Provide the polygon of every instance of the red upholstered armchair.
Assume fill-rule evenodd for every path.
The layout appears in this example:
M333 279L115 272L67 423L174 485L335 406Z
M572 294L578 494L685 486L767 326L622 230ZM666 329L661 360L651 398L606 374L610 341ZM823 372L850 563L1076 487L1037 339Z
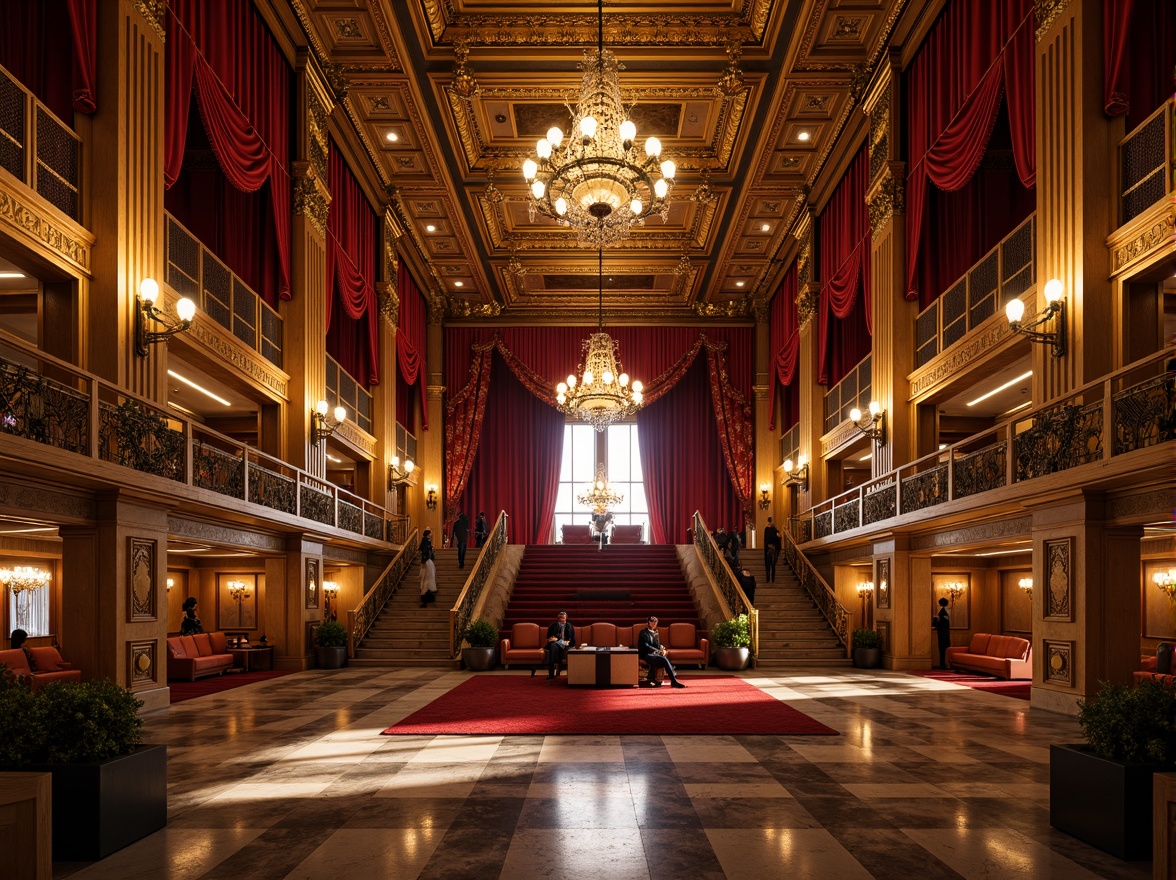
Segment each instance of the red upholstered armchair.
M510 636L500 640L499 658L504 667L509 669L511 665L531 665L531 676L546 662L544 630L536 623L516 623L512 627Z
M561 535L562 543L566 545L571 544L594 544L591 528L587 525L580 525L566 524L561 526Z
M9 649L0 651L0 664L7 666L8 672L27 681L33 690L54 681L81 682L81 672L62 659L56 648L49 646L28 648L28 653L22 649Z
M613 544L639 544L643 543L643 526L639 524L637 525L615 525L609 542Z

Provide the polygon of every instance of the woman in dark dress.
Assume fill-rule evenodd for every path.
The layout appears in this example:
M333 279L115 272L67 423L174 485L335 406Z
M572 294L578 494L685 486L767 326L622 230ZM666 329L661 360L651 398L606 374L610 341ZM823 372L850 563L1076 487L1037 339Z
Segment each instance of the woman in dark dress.
M938 642L939 656L939 663L936 669L946 669L946 651L950 644L950 621L947 609L949 603L947 598L941 598L938 603L940 607L938 614L932 620L932 627L936 630Z

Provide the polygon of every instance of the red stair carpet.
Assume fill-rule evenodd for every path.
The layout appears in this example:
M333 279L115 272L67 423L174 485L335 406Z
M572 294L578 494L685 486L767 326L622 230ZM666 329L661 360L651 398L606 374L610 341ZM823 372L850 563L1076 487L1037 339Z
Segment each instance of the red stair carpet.
M966 686L976 689L1025 700L1030 700L1031 681L1010 681L980 674L976 674L955 670L909 670L910 674Z
M194 682L176 681L169 682L171 704L182 702L193 698L221 692L245 685L289 674L290 670L276 670L222 675L200 679Z
M386 730L384 735L411 734L555 735L566 734L617 735L726 734L833 735L837 732L738 678L727 676L682 676L686 689L673 689L667 683L657 688L589 689L568 687L564 678L549 682L542 678L519 675L476 675Z

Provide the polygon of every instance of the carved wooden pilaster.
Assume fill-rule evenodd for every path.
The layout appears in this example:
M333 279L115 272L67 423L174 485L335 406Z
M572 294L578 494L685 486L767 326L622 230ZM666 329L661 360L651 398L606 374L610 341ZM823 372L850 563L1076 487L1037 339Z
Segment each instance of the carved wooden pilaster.
M320 176L313 163L303 160L293 162L294 183L293 208L294 216L304 216L317 233L325 239L330 201L331 197L325 183L325 178Z

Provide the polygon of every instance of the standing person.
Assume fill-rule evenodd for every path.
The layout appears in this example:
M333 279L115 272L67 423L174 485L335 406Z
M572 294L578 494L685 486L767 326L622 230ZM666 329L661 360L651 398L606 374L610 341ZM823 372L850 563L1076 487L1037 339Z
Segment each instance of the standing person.
M487 539L489 534L489 529L484 512L479 511L476 518L474 531L476 548L481 548Z
M464 569L464 561L466 554L470 529L468 516L463 512L458 514L458 517L452 529L453 540L456 545L459 565L459 569Z
M728 538L723 527L718 527L713 536L716 546L721 553L725 554Z
M938 614L932 618L932 627L936 630L938 642L939 656L939 664L933 668L940 669L947 669L946 651L950 644L950 621L947 609L949 602L947 598L940 598L938 603L940 607Z
M749 570L745 569L741 569L737 577L739 584L750 604L754 605L756 586L756 580Z
M435 602L437 590L435 564L435 552L431 537L431 529L425 529L420 544L420 587L421 607L423 608Z
M734 530L728 533L726 546L724 555L730 567L734 573L738 574L740 567L740 562L739 557L741 544L738 532Z
M567 611L558 611L555 622L548 627L545 649L549 671L547 679L551 680L556 678L557 669L563 662L568 649L574 644L574 628L568 621Z
M191 635L199 633L203 633L202 624L196 614L197 599L190 595L184 602L181 610L185 613L181 623L181 635Z
M782 547L782 541L780 533L774 524L772 517L768 517L764 533L764 554L766 574L766 581L774 584L777 563Z
M657 668L663 668L671 681L672 688L682 688L687 687L677 679L674 668L666 656L666 649L661 646L657 630L658 618L652 615L647 618L647 627L639 633L638 644L639 659L647 663L648 671L646 685L652 687L660 686L661 682L654 680Z

